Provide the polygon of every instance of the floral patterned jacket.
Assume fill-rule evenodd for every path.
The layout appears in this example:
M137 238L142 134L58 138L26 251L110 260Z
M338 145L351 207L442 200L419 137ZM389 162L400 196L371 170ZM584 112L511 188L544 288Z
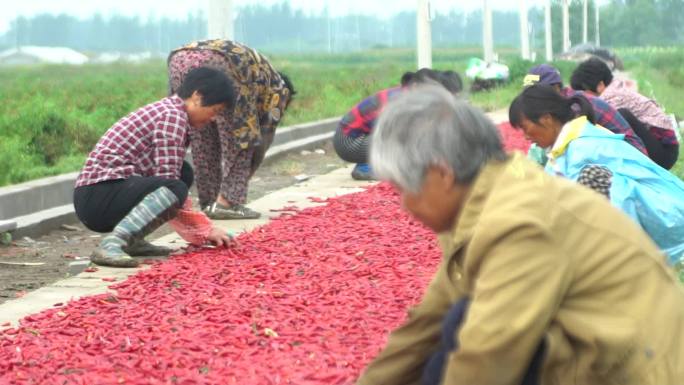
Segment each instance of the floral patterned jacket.
M227 40L207 40L193 42L172 51L169 56L169 62L176 52L189 50L202 51L211 51L219 55L223 58L221 67L234 81L237 98L233 112L216 118L218 126L230 129L238 139L241 148L245 149L251 146L268 148L273 139L276 127L282 118L285 108L291 97L290 92L283 79L266 58L255 50L239 43Z

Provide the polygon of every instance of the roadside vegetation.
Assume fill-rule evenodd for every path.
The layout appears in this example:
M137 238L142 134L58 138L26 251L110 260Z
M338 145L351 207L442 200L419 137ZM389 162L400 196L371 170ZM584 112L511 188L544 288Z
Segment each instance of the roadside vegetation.
M163 97L167 94L166 68L164 61L151 61L143 64L118 63L105 65L8 67L0 69L0 94L4 96L0 109L0 186L78 170L82 164L85 156L103 132L121 117L140 106ZM396 85L403 73L415 69L415 54L409 49L380 49L350 54L328 55L290 55L271 57L274 64L292 78L299 95L286 115L283 125L289 125L342 115L357 102L380 89ZM684 48L619 49L618 53L624 60L627 71L639 81L641 91L654 97L680 120L684 119L684 100L681 96L684 82ZM520 90L523 75L533 62L519 60L514 49L499 50L501 61L510 66L511 82L492 91L466 95L472 102L487 111L505 108ZM464 74L469 58L480 54L479 47L478 48L440 49L434 52L434 67L438 69L452 69ZM567 80L575 64L570 62L554 62ZM684 178L684 162L679 162L674 171Z

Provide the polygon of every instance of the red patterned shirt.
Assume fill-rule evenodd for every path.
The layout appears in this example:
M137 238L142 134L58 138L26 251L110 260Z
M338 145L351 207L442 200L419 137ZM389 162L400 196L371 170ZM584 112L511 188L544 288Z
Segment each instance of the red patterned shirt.
M156 176L171 179L178 179L188 144L189 123L184 101L179 97L175 95L145 106L131 113L117 122L104 134L88 157L76 183L76 187L86 186L109 180L126 179L132 176Z
M389 100L399 94L403 88L400 87L395 87L382 90L373 95L368 97L360 102L342 118L340 124L343 134L350 137L355 138L362 135L369 135L374 127L377 119L381 111L385 106Z
M656 101L638 93L631 86L632 83L623 79L614 79L605 89L601 95L602 100L603 99L616 109L624 108L630 110L634 116L649 127L649 130L654 137L663 144L673 146L679 144L674 129L672 122L669 117Z

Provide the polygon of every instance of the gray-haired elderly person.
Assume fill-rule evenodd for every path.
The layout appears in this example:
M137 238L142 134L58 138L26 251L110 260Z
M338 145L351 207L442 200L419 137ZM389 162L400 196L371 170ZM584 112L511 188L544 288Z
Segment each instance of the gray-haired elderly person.
M656 246L637 225L598 194L586 188L544 173L538 166L520 155L505 155L496 127L483 113L438 87L423 87L400 96L384 109L372 138L370 160L377 176L394 184L400 192L404 208L438 234L444 257L423 299L411 313L405 325L393 332L386 346L357 382L362 385L423 384L471 385L570 384L595 385L613 383L648 385L679 384L684 380L684 367L679 360L684 356L684 293Z

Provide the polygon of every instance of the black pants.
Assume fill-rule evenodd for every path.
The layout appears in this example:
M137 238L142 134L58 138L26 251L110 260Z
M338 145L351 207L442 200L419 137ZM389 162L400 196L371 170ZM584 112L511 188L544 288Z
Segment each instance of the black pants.
M454 351L458 350L459 345L455 337L465 317L470 302L468 298L465 298L455 304L444 317L443 323L441 344L440 349L429 358L423 369L423 374L421 380L421 385L438 385L442 383L445 365L449 354ZM523 385L539 385L540 381L540 375L546 351L546 344L544 340L539 344L537 349L533 356L526 372L520 384Z
M109 180L92 185L77 187L74 192L74 205L76 214L80 221L90 230L104 233L109 232L141 201L149 194L161 187L166 187L174 193L181 204L187 199L189 189L193 182L194 176L192 168L188 163L184 161L181 172L181 180L166 179L159 177L146 177L134 176L127 179Z
M339 125L334 135L333 140L334 149L339 157L347 162L356 163L368 163L368 151L370 139L370 135L362 135L355 137L345 135Z
M650 131L648 125L640 121L630 110L623 108L617 110L626 120L635 132L635 134L641 138L648 152L650 158L658 165L668 170L671 169L678 159L679 151L679 145L668 145L664 144L654 137Z

